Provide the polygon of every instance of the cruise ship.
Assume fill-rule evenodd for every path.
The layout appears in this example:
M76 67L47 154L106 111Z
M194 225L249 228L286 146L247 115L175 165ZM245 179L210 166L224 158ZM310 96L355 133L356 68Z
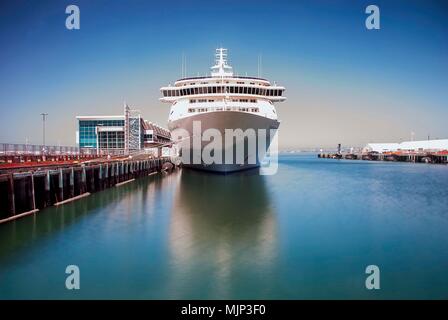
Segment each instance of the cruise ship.
M162 87L160 101L171 104L168 122L168 127L172 133L180 129L188 134L179 143L179 152L184 166L200 169L225 173L243 170L260 166L276 131L280 125L274 104L287 99L283 96L285 88L260 77L235 76L232 68L228 63L228 56L227 49L218 48L215 55L215 65L211 67L211 76L181 78L172 85ZM217 138L203 139L202 134L207 131L221 134L223 140L229 130L241 130L246 133L250 130L255 130L256 148L251 147L251 136L237 137L229 141L223 141L210 153L214 157L218 156L220 160L210 162L208 157L206 162L203 155L204 148ZM198 141L198 122L200 129L200 136ZM237 155L241 150L245 150L243 155ZM266 135L259 135L264 130ZM263 144L260 139L267 139Z

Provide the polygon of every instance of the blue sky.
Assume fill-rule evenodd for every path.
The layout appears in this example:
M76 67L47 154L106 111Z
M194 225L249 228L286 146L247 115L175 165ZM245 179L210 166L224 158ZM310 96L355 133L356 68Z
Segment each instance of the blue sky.
M287 102L276 105L282 123L279 136L281 147L334 146L337 142L346 145L361 145L373 141L395 141L409 139L412 130L417 138L447 137L448 99L448 3L440 1L187 1L3 1L0 5L0 142L41 143L41 112L49 112L47 143L73 145L76 128L75 115L106 114L120 114L124 101L141 110L145 118L165 126L169 106L158 101L160 87L176 80L181 74L181 55L186 54L188 75L206 74L212 64L214 49L219 46L228 47L232 66L240 74L257 75L257 58L260 53L263 58L263 76L286 87ZM366 30L364 22L367 16L364 11L368 4L378 4L381 14L381 30ZM65 7L70 4L78 5L81 12L81 30L65 29Z

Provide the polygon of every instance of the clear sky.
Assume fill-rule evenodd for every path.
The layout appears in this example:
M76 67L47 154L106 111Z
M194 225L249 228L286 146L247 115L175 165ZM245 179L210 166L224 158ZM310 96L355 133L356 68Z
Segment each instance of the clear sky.
M346 146L361 146L368 142L379 142L408 140L414 131L416 138L448 138L448 3L444 1L362 1L329 0L325 1L133 1L98 1L9 1L0 3L0 142L42 143L41 112L49 113L47 125L47 144L75 145L76 115L121 114L124 101L141 110L144 118L166 126L169 106L158 101L160 87L174 81L181 76L181 55L187 55L187 73L191 76L207 74L213 61L214 49L219 46L228 47L231 64L240 75L257 75L257 57L261 53L263 61L262 76L286 87L287 102L276 104L281 123L279 138L280 147L330 147L340 143ZM70 4L78 5L81 12L81 30L66 30L65 25L65 7ZM380 7L381 30L367 30L365 26L365 9L371 3Z

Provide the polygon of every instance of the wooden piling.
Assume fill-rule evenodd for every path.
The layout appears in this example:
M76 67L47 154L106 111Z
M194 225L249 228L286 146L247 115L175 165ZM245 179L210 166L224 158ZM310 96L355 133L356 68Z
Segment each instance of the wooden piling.
M63 201L64 199L64 193L63 188L64 190L63 183L63 172L62 168L59 169L58 178L58 198L57 202Z
M35 210L36 208L35 194L34 177L33 173L30 173L31 187L30 185L31 191L31 210Z
M10 215L15 215L16 212L15 207L15 201L14 182L14 178L12 172L8 177L8 195L9 207Z
M50 171L48 170L44 178L44 205L42 206L46 207L49 206L51 202L50 187Z
M75 193L74 186L74 168L72 167L70 171L69 186L69 198L70 198L74 197Z

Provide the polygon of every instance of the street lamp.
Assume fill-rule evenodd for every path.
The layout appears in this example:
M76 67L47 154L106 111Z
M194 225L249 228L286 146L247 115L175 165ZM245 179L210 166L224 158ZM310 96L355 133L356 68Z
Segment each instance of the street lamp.
M41 113L42 118L43 122L43 151L45 154L45 126L46 118L48 115L48 113Z

